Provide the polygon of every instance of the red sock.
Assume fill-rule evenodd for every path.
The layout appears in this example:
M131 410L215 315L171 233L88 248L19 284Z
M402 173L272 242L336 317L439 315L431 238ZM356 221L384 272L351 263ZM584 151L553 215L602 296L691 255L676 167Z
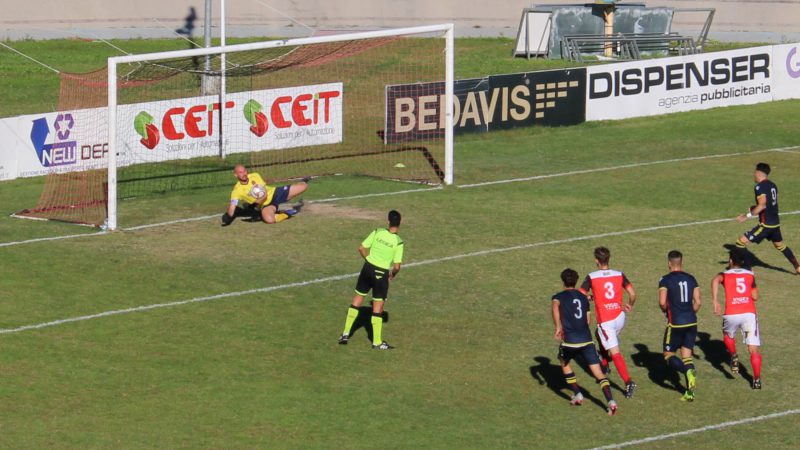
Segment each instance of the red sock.
M754 378L760 378L761 374L761 370L762 360L761 354L755 352L751 354L750 359L754 374Z
M611 354L612 359L617 370L620 375L625 383L627 383L631 380L627 370L626 364L621 353L617 353L612 355Z
M723 338L724 344L726 348L730 355L733 355L737 353L736 350L736 344L734 339L730 337L726 334L724 334Z

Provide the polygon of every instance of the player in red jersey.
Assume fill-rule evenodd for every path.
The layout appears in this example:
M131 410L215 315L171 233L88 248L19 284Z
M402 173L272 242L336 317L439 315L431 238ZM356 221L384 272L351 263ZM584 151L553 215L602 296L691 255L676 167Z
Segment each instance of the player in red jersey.
M739 362L734 338L737 330L741 330L746 345L750 354L751 363L753 370L753 389L761 389L762 384L761 377L762 358L760 352L760 335L755 303L758 299L758 291L753 272L742 267L745 262L745 256L742 249L732 249L729 256L729 266L727 270L715 276L712 280L712 297L715 314L723 317L723 323L724 343L731 357L731 370L734 374L739 372ZM721 283L725 292L725 308L723 316L722 307L718 301L718 292Z
M602 357L602 365L607 372L609 355L625 384L625 398L631 398L637 385L631 378L628 372L626 364L619 350L618 336L624 327L627 313L631 311L636 300L636 293L631 283L623 273L609 268L610 250L605 247L597 247L594 251L595 262L598 269L587 276L580 288L581 293L588 294L591 290L597 314L596 320L598 325L596 332ZM628 292L628 302L623 304L623 291Z

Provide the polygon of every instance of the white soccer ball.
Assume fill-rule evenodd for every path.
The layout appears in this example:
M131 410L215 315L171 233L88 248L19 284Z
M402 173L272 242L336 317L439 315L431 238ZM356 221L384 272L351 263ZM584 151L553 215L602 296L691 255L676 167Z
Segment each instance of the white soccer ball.
M250 196L259 199L263 198L266 194L266 190L265 186L256 184L251 188L250 192Z

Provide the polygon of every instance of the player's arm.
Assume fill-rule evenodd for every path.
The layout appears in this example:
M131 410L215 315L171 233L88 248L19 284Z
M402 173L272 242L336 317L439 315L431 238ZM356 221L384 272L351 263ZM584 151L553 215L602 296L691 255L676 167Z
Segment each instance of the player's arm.
M660 287L659 290L659 304L660 308L663 312L667 312L667 288L665 287Z
M723 281L723 275L720 273L713 278L711 283L712 297L712 301L714 309L714 315L721 315L721 306L718 300L719 287L721 282Z
M754 285L751 289L751 297L753 301L758 301L759 297L758 288L755 286Z
M399 244L395 249L392 269L389 275L389 279L390 281L396 277L400 270L404 252L404 244L401 240Z
M560 311L559 307L560 303L558 299L554 298L552 300L552 316L554 324L555 329L554 334L554 339L561 341L563 337L563 332L560 317Z
M589 296L589 292L591 291L591 278L587 275L579 288L579 291L583 294Z
M393 280L397 275L399 272L401 268L401 263L395 263L393 266L389 275L389 280Z
M636 301L636 293L631 282L627 278L624 274L623 277L623 285L625 290L628 294L628 302L623 308L624 311L628 312L632 311L634 305Z
M701 308L701 303L700 288L696 286L693 290L692 297L693 311L696 312Z
M358 251L362 258L365 259L366 259L369 254L369 249L367 248L362 244L363 245L359 245Z
M235 217L235 213L239 200L233 192L226 211L223 215L221 219L222 223L222 226L230 225L233 221Z
M744 222L747 218L754 216L758 216L761 212L765 210L767 205L767 194L762 194L757 197L757 205L750 207L748 213L739 215L736 219L740 222Z

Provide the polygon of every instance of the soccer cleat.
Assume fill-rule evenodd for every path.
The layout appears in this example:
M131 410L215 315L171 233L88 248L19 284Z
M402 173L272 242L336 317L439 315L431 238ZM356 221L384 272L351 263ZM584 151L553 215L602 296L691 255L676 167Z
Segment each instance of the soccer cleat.
M696 374L694 369L689 369L686 374L688 389L689 392L693 392L695 390L696 386Z
M343 345L347 345L349 340L349 335L347 334L343 334L338 340L338 344Z
M731 356L731 360L730 364L731 368L731 372L734 374L738 374L739 372L739 365L738 354L734 354Z
M694 393L691 389L687 389L681 399L683 401L689 402L693 402L695 398Z
M371 349L386 350L393 349L394 347L390 345L385 341L378 345L373 344Z
M609 416L613 416L616 414L617 410L617 404L614 400L610 400L608 403L607 412Z
M752 383L752 388L755 390L761 390L762 386L762 383L760 378L755 378Z
M570 401L570 404L574 406L581 406L583 402L584 398L584 397L581 392L573 394L573 395Z
M307 184L311 181L312 178L307 176L308 177L304 177L300 180L303 182Z
M281 211L289 217L292 217L298 213L299 212L295 209L291 208L284 211Z
M625 384L625 392L624 394L625 398L629 399L633 397L634 390L637 388L637 384L632 380Z

